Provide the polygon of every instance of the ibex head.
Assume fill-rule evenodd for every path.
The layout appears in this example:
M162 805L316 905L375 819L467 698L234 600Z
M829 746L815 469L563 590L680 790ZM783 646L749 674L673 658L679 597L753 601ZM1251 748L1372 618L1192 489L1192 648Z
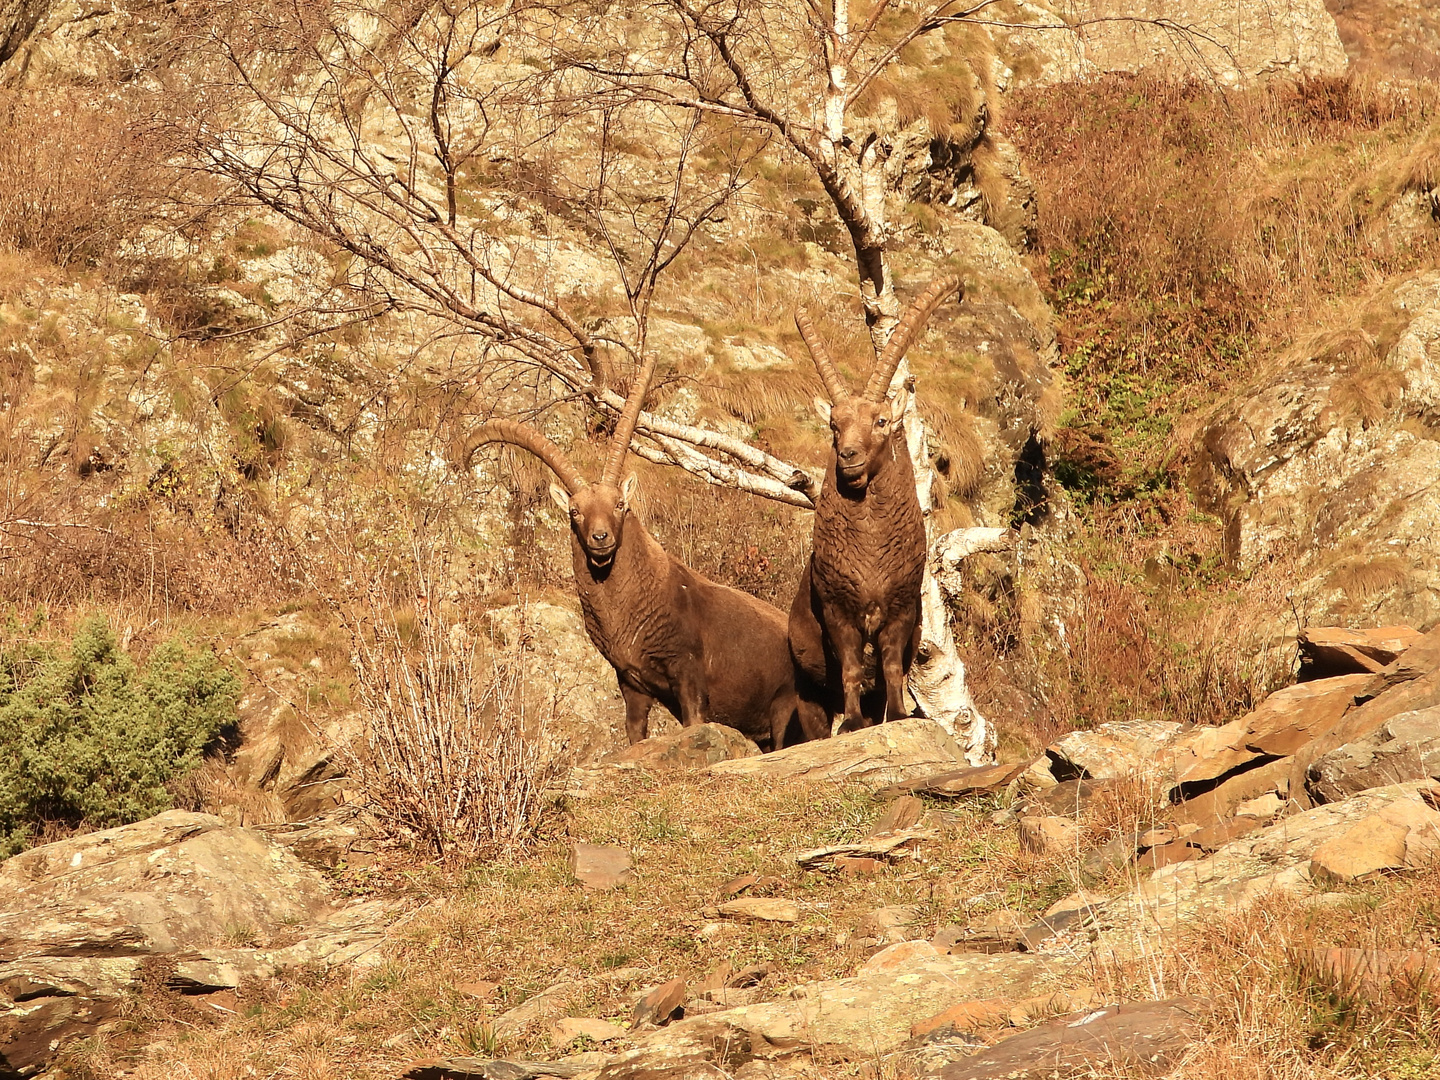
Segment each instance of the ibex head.
M638 374L613 433L610 454L600 480L592 485L578 474L559 447L527 424L504 420L491 421L481 426L471 437L465 460L467 465L480 445L492 442L507 442L531 451L551 468L559 481L550 485L550 494L561 510L567 513L571 528L591 567L604 572L611 565L622 540L624 525L638 480L632 474L621 483L620 478L647 388L654 373L655 360L649 359Z
M830 428L835 452L837 483L851 490L863 491L889 458L893 433L900 429L909 394L902 388L890 401L885 397L897 367L913 339L942 300L959 287L958 277L948 276L935 281L909 308L874 365L864 393L858 397L850 394L807 315L797 310L795 322L812 356L830 399L816 398L814 402L818 415Z
M635 475L631 474L620 487L604 482L584 486L571 493L557 483L550 484L550 494L560 509L568 514L571 528L586 554L588 562L597 569L603 570L611 564L621 541L628 506L637 482Z

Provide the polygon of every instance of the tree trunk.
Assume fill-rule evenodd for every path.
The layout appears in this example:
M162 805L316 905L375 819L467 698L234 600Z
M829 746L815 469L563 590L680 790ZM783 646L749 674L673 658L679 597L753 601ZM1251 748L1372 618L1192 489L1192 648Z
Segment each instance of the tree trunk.
M959 529L936 539L932 523L934 476L929 460L927 432L912 392L904 417L904 429L916 479L917 495L925 518L928 550L921 597L921 639L908 678L908 688L922 714L934 720L960 743L970 766L992 762L995 743L994 729L974 704L950 626L949 610L940 583L947 582L952 597L959 594L959 560L979 550L1005 550L1004 529ZM907 362L901 362L893 385L913 386Z

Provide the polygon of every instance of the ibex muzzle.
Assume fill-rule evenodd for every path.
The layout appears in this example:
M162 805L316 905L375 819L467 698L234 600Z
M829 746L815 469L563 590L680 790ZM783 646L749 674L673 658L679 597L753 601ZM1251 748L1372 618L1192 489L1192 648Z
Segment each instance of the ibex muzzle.
M636 479L633 474L619 487L605 481L581 489L572 494L556 482L550 485L550 493L557 506L568 515L571 529L592 567L604 571L612 565L616 551L622 541L628 510L636 484Z
M894 432L900 432L903 441L902 418L908 403L908 393L902 389L889 401L875 402L849 397L833 405L818 396L814 401L817 412L830 429L837 462L836 472L839 485L848 490L863 491L878 472L889 452L889 444Z

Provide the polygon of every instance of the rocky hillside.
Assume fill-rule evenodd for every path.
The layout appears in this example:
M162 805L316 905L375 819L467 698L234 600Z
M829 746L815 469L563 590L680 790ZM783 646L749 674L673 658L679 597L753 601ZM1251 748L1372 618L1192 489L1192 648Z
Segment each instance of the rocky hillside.
M1426 984L1436 964L1431 909L1440 836L1440 639L1395 626L1382 631L1313 630L1304 638L1305 678L1224 727L1136 721L1066 735L1031 762L960 768L961 749L930 721L916 718L764 755L732 731L707 725L646 741L606 763L571 774L565 811L524 860L447 873L386 849L363 814L331 811L301 825L244 828L184 811L35 848L3 864L4 1060L14 1075L149 1076L303 1072L366 1077L848 1075L879 1063L897 1075L985 1078L1046 1075L1059 1065L1095 1076L1198 1075L1386 1076L1398 1061L1423 1076L1436 1060Z

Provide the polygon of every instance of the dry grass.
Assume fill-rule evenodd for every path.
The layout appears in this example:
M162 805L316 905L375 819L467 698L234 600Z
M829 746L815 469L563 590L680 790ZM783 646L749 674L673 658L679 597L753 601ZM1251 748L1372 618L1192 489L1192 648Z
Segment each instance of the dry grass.
M400 1062L420 1056L498 1051L521 1055L550 1055L545 1022L498 1046L485 1042L488 1021L528 996L563 979L582 980L568 1013L628 1019L631 989L682 974L696 982L725 959L738 968L758 962L773 969L766 992L779 997L794 983L851 974L862 957L836 938L852 936L861 916L886 904L917 904L924 936L950 922L970 922L1002 908L1031 916L1074 886L1062 863L1018 851L1012 830L990 825L988 804L963 808L941 841L923 849L923 859L903 864L871 881L800 872L788 857L795 851L863 835L883 809L859 787L713 780L697 777L671 780L632 773L604 796L574 801L537 850L524 858L448 870L397 857L379 870L344 872L336 880L343 889L406 899L411 911L393 929L394 959L366 976L284 980L231 1016L196 1028L158 1014L143 1021L143 1037L111 1039L89 1050L91 1077L122 1068L138 1078L242 1074L293 1075L303 1059L320 1075L389 1078ZM778 876L784 883L773 891L798 901L803 919L793 926L737 923L714 918L722 883L748 870ZM622 843L634 853L639 880L614 893L585 893L568 877L567 846L571 840ZM456 987L479 979L501 983L495 1001L483 1004L465 997Z
M769 966L766 997L781 998L797 983L852 974L864 955L851 944L860 918L880 905L913 904L920 914L910 936L927 937L946 924L975 925L1008 911L1023 922L1080 884L1079 850L1040 857L1017 849L1014 828L991 824L991 801L944 807L953 824L917 858L868 881L799 871L789 859L793 851L863 835L882 809L859 787L637 775L623 776L607 794L573 802L536 851L520 859L451 870L397 858L373 870L342 872L335 880L345 891L400 898L409 911L392 926L389 960L368 974L289 978L251 991L227 1013L202 1014L191 1000L152 994L134 1007L133 1028L77 1051L69 1064L77 1080L127 1073L138 1080L249 1075L391 1078L403 1061L429 1055L506 1054L544 1059L555 1055L546 1020L498 1041L490 1025L500 1013L557 982L575 984L558 1011L625 1022L637 991L679 974L694 982L720 964ZM1440 932L1438 869L1344 888L1344 896L1322 906L1273 896L1245 912L1197 921L1137 957L1078 963L1063 988L1094 985L1108 1001L1190 994L1210 1000L1206 1038L1175 1076L1328 1078L1433 1076L1440 1037L1430 997L1368 1002L1334 995L1306 980L1296 963L1297 950L1314 946L1428 948ZM777 876L770 893L796 900L803 915L795 925L734 923L714 917L723 882L744 871ZM634 853L639 879L625 890L585 893L569 877L566 852L569 841L622 843ZM1090 805L1082 820L1091 843L1156 819L1152 789L1135 783ZM791 1063L803 1073L834 1078L865 1072L866 1064L808 1061ZM500 984L489 1002L467 997L460 987L481 980ZM1103 896L1135 885L1134 870L1117 872L1101 885ZM912 1076L903 1055L878 1063L887 1076ZM1101 1065L1094 1077L1126 1077Z
M158 219L165 191L177 174L161 165L122 95L48 89L40 93L8 91L0 95L0 245L27 249L59 264L108 258L146 223Z

